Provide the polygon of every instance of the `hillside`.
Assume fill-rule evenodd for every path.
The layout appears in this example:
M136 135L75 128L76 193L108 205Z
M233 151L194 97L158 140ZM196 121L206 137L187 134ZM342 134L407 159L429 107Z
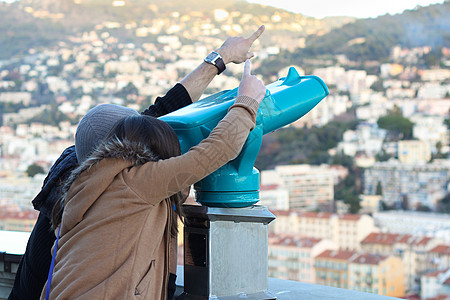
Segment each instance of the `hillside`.
M263 36L263 42L272 45L279 42L268 37L283 39L296 39L320 32L327 32L336 27L354 20L350 18L331 19L327 21L312 18L271 7L248 3L242 0L224 2L203 0L173 0L169 1L143 0L114 1L110 0L20 0L9 4L0 1L0 45L0 60L25 53L31 48L51 45L59 41L68 41L69 36L80 36L83 32L95 30L96 26L107 23L117 22L122 25L130 24L129 28L115 32L115 36L123 41L139 43L139 39L136 40L135 27L149 26L161 21L164 25L160 34L168 34L167 29L172 25L180 26L189 31L194 31L198 28L208 24L221 25L214 15L214 9L224 9L232 15L232 23L241 25L243 32L251 32L257 25L266 24L272 34ZM226 34L234 34L222 32L214 34L223 39ZM190 34L194 39L196 34ZM179 36L185 35L182 31ZM126 5L120 5L121 1Z
M259 24L267 24L267 32L260 41L266 45L272 45L300 47L299 39L304 38L306 42L306 47L283 55L290 61L301 61L306 58L314 58L320 55L344 54L353 61L377 60L382 61L388 57L392 46L399 45L405 47L430 46L435 47L450 47L450 1L440 4L422 7L395 15L387 15L372 19L330 18L319 20L272 7L248 3L242 0L225 1L227 2L200 0L174 0L170 1L148 0L133 0L123 1L126 5L113 5L113 0L20 0L9 4L0 2L0 59L5 59L26 53L29 49L52 45L60 41L67 42L70 36L79 36L84 32L94 30L100 24L115 22L122 24L132 24L129 28L116 30L115 36L125 42L138 43L143 40L136 38L135 27L150 25L162 20L164 24L159 34L168 34L167 28L173 25L180 26L183 30L177 33L186 42L186 31L190 39L196 39L198 33L196 29L207 24L221 25L214 15L214 9L224 9L232 15L232 24L240 24L244 33L250 32ZM221 39L227 34L239 34L221 31L214 34Z
M428 6L406 11L404 13L395 15L386 15L372 19L362 19L349 23L322 36L312 36L308 39L306 47L301 53L302 56L307 55L312 56L317 55L340 54L344 54L353 61L374 60L382 60L388 57L390 49L396 45L408 48L423 46L440 47L450 47L450 1L446 1L445 3Z

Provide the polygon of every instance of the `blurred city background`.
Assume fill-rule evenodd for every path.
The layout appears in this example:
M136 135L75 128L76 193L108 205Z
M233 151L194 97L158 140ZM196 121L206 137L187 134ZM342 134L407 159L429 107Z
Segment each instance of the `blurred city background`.
M308 114L292 125L265 136L256 164L261 173L261 202L278 218L269 225L269 276L279 278L409 299L450 299L450 20L450 1L417 1L419 5L399 7L397 11L382 10L377 15L357 14L347 2L347 10L335 9L336 14L314 16L302 11L302 1L280 1L279 5L297 3L295 7L282 8L241 1L175 0L171 1L53 0L19 0L0 3L0 230L31 232L38 214L30 203L41 187L48 170L65 148L73 144L77 123L90 108L101 103L116 103L141 111L197 66L209 52L219 47L227 36L248 36L263 23L267 30L254 45L253 71L267 84L287 75L288 67L293 66L302 74L320 76L330 88L330 95ZM229 65L224 73L214 79L203 96L238 87L243 65Z

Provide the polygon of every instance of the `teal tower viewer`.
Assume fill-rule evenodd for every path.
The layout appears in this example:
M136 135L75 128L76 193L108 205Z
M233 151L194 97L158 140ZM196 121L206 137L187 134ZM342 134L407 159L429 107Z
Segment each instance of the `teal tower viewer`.
M261 146L263 135L292 123L299 119L311 110L324 98L329 94L326 84L319 78L315 76L300 76L292 66L286 76L266 86L267 90L266 95L261 103L257 114L256 125L249 135L240 153L236 158L194 185L196 196L196 201L203 205L211 207L246 207L251 206L259 201L259 190L260 186L259 171L253 166ZM171 126L175 130L180 142L182 153L184 153L207 137L225 115L237 96L237 88L230 90L222 91L160 118Z

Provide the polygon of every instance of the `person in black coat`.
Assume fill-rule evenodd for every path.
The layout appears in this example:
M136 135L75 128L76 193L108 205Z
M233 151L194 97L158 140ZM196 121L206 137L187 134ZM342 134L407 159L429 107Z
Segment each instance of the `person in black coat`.
M56 239L51 222L51 215L53 207L62 194L62 185L71 173L78 165L77 154L76 156L75 146L70 146L65 150L51 168L45 180L41 190L32 202L35 209L40 211L38 218L28 241L26 250L19 264L13 288L8 299L39 299L44 285L47 279L51 260L51 249ZM191 99L186 89L181 84L177 84L163 97L157 99L154 105L150 106L143 114L158 117L185 106L192 103ZM173 295L175 288L175 282L176 276L171 273L169 284L169 294ZM112 118L118 119L120 117L116 115Z
M19 265L13 287L7 300L28 300L39 299L47 278L52 257L51 249L56 239L51 222L51 215L54 205L62 194L61 187L70 174L78 165L75 146L70 146L65 150L51 168L44 182L42 189L32 202L35 209L40 211L37 221L29 238L25 252ZM255 55L249 51L253 43L263 32L265 28L262 26L248 38L238 37L230 37L217 50L213 52L194 70L185 77L181 82L177 84L163 97L158 97L154 104L145 110L142 114L158 117L176 110L197 101L214 77L224 71L226 64L231 62L240 64ZM175 290L176 268L176 260L174 266L170 271L168 290L168 299L172 299Z

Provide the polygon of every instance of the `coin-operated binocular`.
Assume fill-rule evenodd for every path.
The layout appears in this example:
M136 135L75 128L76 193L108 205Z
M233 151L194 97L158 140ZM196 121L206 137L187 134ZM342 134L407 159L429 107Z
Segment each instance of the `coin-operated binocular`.
M303 116L313 108L325 97L329 94L328 88L322 80L315 76L299 76L295 68L291 67L287 76L266 86L267 92L258 110L255 128L250 133L238 157L194 185L196 193L196 201L208 207L225 207L234 208L251 206L259 201L259 171L253 166L261 146L263 135L290 124ZM220 92L160 118L171 126L175 131L180 141L182 154L205 139L225 115L237 96L237 88Z

